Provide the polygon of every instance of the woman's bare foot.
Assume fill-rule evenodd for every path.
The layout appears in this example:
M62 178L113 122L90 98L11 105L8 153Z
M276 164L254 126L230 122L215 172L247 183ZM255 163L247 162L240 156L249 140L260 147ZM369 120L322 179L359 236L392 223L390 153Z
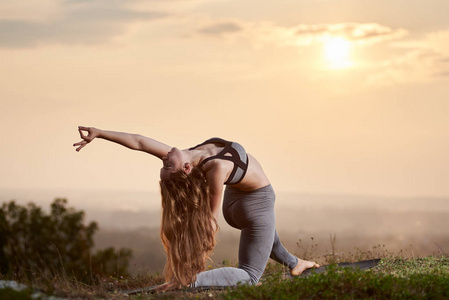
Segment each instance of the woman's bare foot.
M300 275L304 270L311 268L317 268L321 266L316 263L311 261L308 261L302 260L298 258L298 264L292 269L291 270L291 275L296 276Z

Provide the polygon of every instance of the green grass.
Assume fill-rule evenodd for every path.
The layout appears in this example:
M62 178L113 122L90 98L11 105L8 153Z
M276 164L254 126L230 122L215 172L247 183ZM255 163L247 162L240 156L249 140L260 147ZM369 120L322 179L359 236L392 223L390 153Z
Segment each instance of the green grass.
M333 265L326 274L316 274L306 277L300 277L293 279L283 279L283 274L286 270L278 264L269 264L259 286L243 286L233 289L218 291L206 291L194 293L185 291L168 292L164 294L145 294L132 296L127 299L136 300L159 299L313 299L449 299L449 258L445 256L432 256L420 258L406 258L398 256L384 258L375 268L365 271L338 268ZM164 281L161 275L144 273L126 278L98 278L90 284L84 284L70 278L59 276L43 278L36 277L32 282L22 282L28 285L40 289L44 294L70 298L95 299L126 299L124 295L114 291L154 285ZM3 289L0 293L0 298L21 299L30 299L30 291L18 292Z
M316 274L304 278L298 277L291 281L281 280L279 276L273 276L259 287L245 286L222 294L223 299L355 299L449 299L449 258L426 257L415 259L407 259L399 258L382 260L380 264L371 270L363 271L333 267L325 274Z
M285 270L277 265L269 265L262 280L262 286L242 286L238 288L221 291L206 291L194 293L184 291L178 292L169 292L164 294L142 295L133 296L130 298L135 300L160 299L232 299L449 299L449 258L428 256L423 258L404 258L398 257L382 259L378 266L367 271L339 268L334 265L326 274L316 274L306 277L299 277L292 280L284 279L282 275Z

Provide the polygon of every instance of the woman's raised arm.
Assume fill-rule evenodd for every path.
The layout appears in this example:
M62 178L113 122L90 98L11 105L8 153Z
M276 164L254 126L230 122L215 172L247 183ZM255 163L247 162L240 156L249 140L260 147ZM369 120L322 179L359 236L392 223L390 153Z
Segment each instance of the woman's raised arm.
M83 140L73 145L74 146L78 146L75 151L79 151L89 143L96 138L101 138L113 142L117 143L133 150L143 151L153 155L161 159L173 148L156 140L137 134L134 134L119 132L101 130L93 127L87 127L79 126L78 130L82 139ZM84 132L88 132L86 136Z

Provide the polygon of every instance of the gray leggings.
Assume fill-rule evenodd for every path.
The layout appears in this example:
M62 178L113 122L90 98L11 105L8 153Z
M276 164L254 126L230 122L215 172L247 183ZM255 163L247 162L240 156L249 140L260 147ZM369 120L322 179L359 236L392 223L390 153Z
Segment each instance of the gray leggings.
M270 257L274 260L291 268L295 267L298 262L297 258L288 252L281 243L275 229L275 215L274 210L275 194L271 185L249 192L241 191L231 186L227 186L225 191L223 203L223 215L228 224L233 227L241 230L241 234L239 248L239 263L238 268L225 267L203 272L197 275L197 280L191 285L192 287L213 286L233 286L239 284L256 284L262 275Z

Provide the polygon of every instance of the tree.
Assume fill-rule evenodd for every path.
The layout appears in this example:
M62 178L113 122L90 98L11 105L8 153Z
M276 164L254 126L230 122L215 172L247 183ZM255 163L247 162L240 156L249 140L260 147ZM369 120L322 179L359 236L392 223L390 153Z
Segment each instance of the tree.
M33 203L23 206L18 205L13 201L2 204L0 211L0 270L2 274L10 274L16 277L27 276L32 273L43 272L61 273L65 276L73 276L79 280L86 281L96 275L127 275L127 267L132 254L132 250L124 248L117 251L113 247L93 253L93 235L98 229L97 222L91 222L87 225L84 224L85 213L66 206L68 200L59 198L52 203L49 215Z

